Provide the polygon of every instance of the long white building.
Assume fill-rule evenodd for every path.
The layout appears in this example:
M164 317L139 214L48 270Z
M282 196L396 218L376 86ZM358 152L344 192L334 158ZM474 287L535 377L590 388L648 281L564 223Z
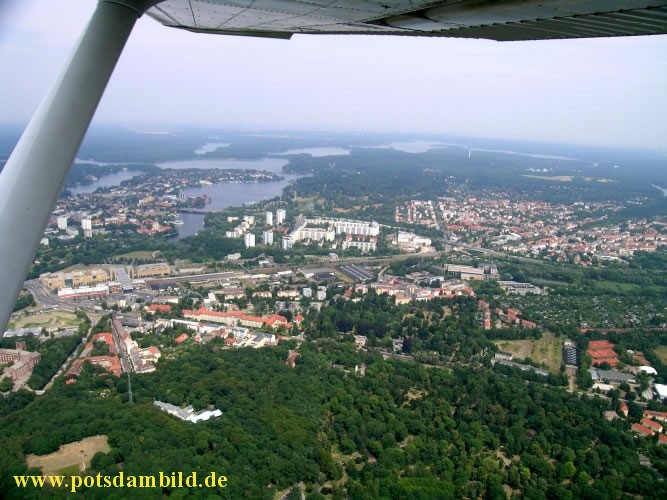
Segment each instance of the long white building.
M380 226L376 221L370 222L356 220L333 218L325 218L317 217L315 218L306 218L305 220L306 224L323 225L327 225L332 226L335 230L336 234L344 234L370 236L378 236L380 231Z
M319 241L333 242L337 235L345 234L354 236L377 237L381 228L377 222L370 222L354 220L333 218L307 218L301 215L296 218L295 228L291 235L293 242L309 239Z

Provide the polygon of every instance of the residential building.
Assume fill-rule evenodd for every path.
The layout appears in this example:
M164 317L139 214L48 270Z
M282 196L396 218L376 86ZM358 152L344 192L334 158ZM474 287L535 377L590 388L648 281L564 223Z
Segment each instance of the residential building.
M286 220L286 210L284 209L278 209L276 212L276 224L283 224Z
M59 230L66 230L68 226L68 217L66 216L61 216L57 217L57 226Z
M272 245L274 241L274 233L271 231L263 231L262 238L264 246L265 245Z
M244 239L245 247L248 248L255 247L255 235L251 233L247 233L244 235Z
M235 326L239 325L251 328L257 328L266 327L275 328L288 325L287 319L283 316L274 314L264 317L250 316L238 311L222 312L208 310L203 307L195 311L187 310L183 310L184 318L221 323L231 326Z

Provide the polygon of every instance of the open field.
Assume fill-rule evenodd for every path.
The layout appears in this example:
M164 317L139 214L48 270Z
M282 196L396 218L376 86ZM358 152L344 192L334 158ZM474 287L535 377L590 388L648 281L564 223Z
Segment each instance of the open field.
M553 372L559 372L561 361L561 340L550 333L545 333L541 339L537 340L501 340L495 342L501 350L514 354L516 358L524 359L529 357L534 361L538 363L543 363Z
M123 258L131 260L134 259L142 260L147 260L154 259L154 251L135 251L119 255L113 257L112 260L116 261L119 259Z
M17 328L38 327L43 327L49 329L56 329L62 327L64 328L69 327L78 326L79 321L75 314L67 311L51 311L51 312L18 318L10 322L8 326L9 329Z
M304 211L306 212L315 210L318 208L322 208L325 204L325 199L321 196L313 196L311 197L300 197L296 199L297 204L300 211Z
M661 345L654 349L655 353L663 364L667 364L667 346Z
M61 446L59 450L51 454L39 456L31 454L27 455L26 460L28 467L41 467L43 475L59 473L77 473L82 470L82 465L85 465L85 469L89 468L93 456L98 452L108 453L111 449L108 443L108 439L106 435L100 435L84 438L83 440Z
M495 342L502 351L508 352L512 354L517 358L524 359L531 356L533 349L534 341L530 340L503 340Z

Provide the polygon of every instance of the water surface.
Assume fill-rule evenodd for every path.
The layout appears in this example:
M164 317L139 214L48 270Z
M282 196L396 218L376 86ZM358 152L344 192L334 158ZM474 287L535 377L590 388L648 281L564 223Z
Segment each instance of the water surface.
M67 188L73 195L84 193L92 193L96 191L96 189L116 186L120 185L121 182L143 174L143 172L136 170L121 170L121 171L111 174L99 177L97 181L90 183L92 184L75 186Z

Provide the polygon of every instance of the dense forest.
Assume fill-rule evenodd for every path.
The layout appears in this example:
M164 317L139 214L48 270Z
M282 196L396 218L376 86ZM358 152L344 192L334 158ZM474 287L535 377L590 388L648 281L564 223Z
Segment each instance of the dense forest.
M95 455L90 473L117 474L156 474L160 471L218 472L230 478L226 489L217 491L230 498L272 498L276 492L304 486L307 498L321 498L328 493L335 498L451 498L474 497L505 498L506 493L521 493L527 498L616 498L624 493L662 499L667 492L657 473L639 464L638 451L650 455L663 472L667 457L662 447L630 437L625 421L607 422L600 414L613 404L598 398L588 399L480 366L426 369L418 364L382 360L381 356L356 352L351 344L325 340L302 345L295 369L285 366L289 345L260 350L221 350L217 344L193 348L178 358L159 362L159 371L132 379L134 404L127 403L127 380L85 372L76 385L57 384L53 390L35 401L20 392L1 402L0 410L11 404L14 412L0 421L3 428L0 489L5 498L38 498L41 491L15 489L12 475L25 472L25 453L46 454L62 445L91 435L108 434L112 453ZM151 404L154 399L203 408L210 406L222 409L223 417L194 425L162 413ZM145 497L187 493L159 490L138 492ZM83 490L85 498L105 497L109 490ZM363 376L342 369L363 364L367 366ZM48 491L55 496L64 496L65 492ZM193 490L188 493L200 496L202 491Z

